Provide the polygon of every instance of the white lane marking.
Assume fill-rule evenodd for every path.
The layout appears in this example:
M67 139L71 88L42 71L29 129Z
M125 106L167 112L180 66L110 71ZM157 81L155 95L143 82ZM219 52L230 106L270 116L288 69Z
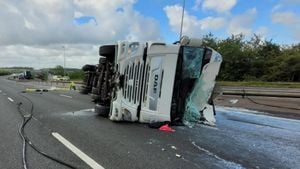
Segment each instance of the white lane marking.
M71 96L60 94L60 96L70 98L72 98L72 96Z
M12 102L14 102L14 100L12 98L8 97L7 99Z
M3 90L0 90L0 94L2 91Z
M58 133L56 132L52 132L53 137L54 137L64 145L70 150L77 156L92 168L95 169L104 169L104 167L103 167L87 155L76 147L62 136Z

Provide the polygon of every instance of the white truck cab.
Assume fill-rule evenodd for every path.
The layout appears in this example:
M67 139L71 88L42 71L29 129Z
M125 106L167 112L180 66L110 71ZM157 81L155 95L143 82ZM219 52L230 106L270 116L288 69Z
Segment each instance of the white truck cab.
M222 58L220 54L210 48L203 46L201 40L197 39L191 39L187 37L183 37L179 43L169 45L161 42L150 42L144 43L136 42L120 41L114 45L101 46L99 51L100 55L105 55L113 67L111 80L113 85L106 91L111 92L109 103L109 111L108 116L110 120L117 121L138 121L143 123L162 122L167 121L175 124L179 123L190 124L201 120L206 123L214 125L215 121L214 105L210 99L215 83L215 79L218 74ZM101 106L101 98L99 103Z

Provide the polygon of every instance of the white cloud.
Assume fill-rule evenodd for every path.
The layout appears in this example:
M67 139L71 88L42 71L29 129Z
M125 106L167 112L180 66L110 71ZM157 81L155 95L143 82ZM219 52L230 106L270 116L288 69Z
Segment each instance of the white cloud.
M293 37L295 40L300 41L300 30L299 32L300 28L300 24L296 25L294 28L293 26L292 33Z
M1 65L18 63L12 61L14 57L17 58L25 54L17 51L9 52L9 50L13 50L15 45L19 45L23 51L33 52L25 56L29 61L34 59L34 54L35 50L27 50L26 46L30 49L36 49L37 44L42 49L49 50L49 45L62 44L82 44L99 45L103 43L110 43L122 39L131 39L143 41L148 40L156 40L161 38L158 22L152 18L146 17L141 14L133 8L136 0L70 0L66 1L58 0L49 0L45 1L37 0L25 0L16 2L8 0L0 0L0 6L2 7L0 11L0 47L9 53L14 54L8 59L4 54L0 54ZM90 16L95 18L95 20L82 25L74 24L74 19L83 16ZM97 52L91 56L85 55L86 57L97 57ZM71 58L75 64L79 57ZM4 57L13 62L3 62ZM82 64L89 59L81 60ZM47 59L47 55L39 55ZM74 64L77 68L82 66ZM53 63L49 62L49 65ZM78 47L81 49L86 49Z
M149 34L148 33L138 34L138 39L143 40L160 38L159 24L153 19L145 17L133 9L135 1L131 0L104 0L100 1L96 0L75 0L71 1L51 0L46 1L32 0L21 1L16 4L12 1L7 0L0 2L0 5L6 7L1 9L0 14L0 22L6 24L1 24L0 33L5 36L0 38L0 45L15 44L25 44L29 45L36 44L69 43L90 43L92 44L102 42L113 41L117 39L123 39L131 34L136 35L136 31L152 32ZM73 23L73 19L83 16L93 16L98 24L93 23L79 26ZM118 8L122 8L122 11L117 11ZM148 26L151 25L150 27L145 27L144 24Z
M237 0L204 0L203 3L203 9L208 10L213 10L219 13L224 13L228 12L237 4Z
M203 0L195 0L194 6L191 8L194 10L198 10L200 8L202 1Z
M183 35L193 36L194 37L198 37L208 33L212 31L217 31L225 27L228 35L232 35L242 34L246 36L251 36L255 33L260 35L264 38L268 33L268 28L263 26L258 27L257 29L253 29L253 25L257 14L256 8L252 8L241 14L233 16L231 15L227 15L223 17L218 16L216 17L210 16L200 19L193 15L190 15L186 10L185 12L183 30ZM166 6L164 9L166 13L167 17L169 21L169 26L171 27L172 31L179 34L181 21L177 18L181 18L182 7L179 5L174 5L172 6Z
M199 20L194 16L189 15L189 14L186 10L183 22L183 31L182 29L183 35L194 36L200 36L201 34L201 24ZM182 11L182 7L179 5L175 5L173 6L166 6L164 9L169 20L169 24L171 28L172 31L178 33L178 35L180 31L181 19L178 18L181 18Z
M292 24L298 23L300 22L299 18L295 13L291 12L276 12L272 13L271 17L273 22L276 23L287 25Z
M56 45L31 46L23 45L12 45L0 46L0 59L1 57L0 67L21 66L29 66L37 68L53 67L57 65L63 65L63 60L64 52L62 47L63 45L56 44ZM95 45L79 44L73 44L71 45L65 45L65 49L66 65L67 67L80 68L85 64L96 64L98 61L98 50L99 46Z
M81 12L77 11L75 11L74 14L74 18L79 18L85 15Z
M278 4L274 6L271 11L274 12L280 9L280 7L281 9L283 5L282 4Z
M237 15L232 17L232 18L229 22L227 30L228 34L231 34L236 35L241 33L247 36L249 36L253 34L252 26L254 22L257 12L256 8L251 8L253 9L250 9L243 14Z
M264 39L265 39L269 31L269 29L267 27L263 26L259 27L255 32L255 34L256 34L263 38Z
M223 27L225 23L225 19L222 17L207 17L202 19L198 19L196 16L190 15L186 10L185 12L183 24L183 35L185 35L194 37L198 37L210 30L214 30L219 29ZM181 18L182 8L180 5L174 5L172 6L166 6L164 9L165 12L169 21L169 27L170 25L172 31L179 34L180 30L181 21L182 20L177 18Z
M30 22L28 20L24 19L25 25L26 28L30 30L33 30L37 28Z
M300 4L300 0L280 0L282 1L282 3L294 5L292 4Z
M300 15L299 17L296 13L289 11L276 11L271 14L271 18L273 23L281 24L286 27L289 32L291 32L292 38L298 41L300 40Z
M225 24L225 18L221 17L207 17L201 20L201 28L206 30L210 29L212 30L216 30L222 28Z

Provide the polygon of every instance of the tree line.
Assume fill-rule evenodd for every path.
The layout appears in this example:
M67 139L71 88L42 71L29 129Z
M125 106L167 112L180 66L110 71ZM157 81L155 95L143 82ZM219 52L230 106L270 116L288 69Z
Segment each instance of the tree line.
M65 75L70 77L70 79L74 80L74 79L76 80L83 79L84 73L81 69L70 68L66 68L64 69L61 65L57 65L57 66L48 70L48 73L50 73L54 75L56 75L65 76Z
M211 34L207 34L209 35L205 35L203 39L204 45L211 47L219 52L222 56L223 60L218 78L218 80L225 81L277 81L296 82L300 82L300 43L293 45L282 45L272 42L272 40L264 40L259 36L254 34L251 38L245 38L243 34L232 36L222 40L215 37Z

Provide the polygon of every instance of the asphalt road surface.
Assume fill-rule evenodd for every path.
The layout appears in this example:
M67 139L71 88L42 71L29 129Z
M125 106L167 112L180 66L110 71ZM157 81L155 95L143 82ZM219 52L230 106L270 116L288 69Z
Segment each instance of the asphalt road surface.
M28 97L34 104L34 116L24 131L35 145L45 152L62 160L72 164L79 168L101 168L112 169L116 168L127 169L139 168L152 169L169 169L182 168L186 169L201 168L281 168L300 168L300 121L275 117L260 113L246 110L221 107L217 107L217 127L197 125L193 128L183 127L174 127L175 133L168 133L148 128L147 124L129 123L118 123L112 122L93 113L92 109L94 105L88 95L82 95L75 91L51 91L43 93L18 93L27 87L23 84L0 77L0 168L9 169L22 169L22 142L18 132L22 119L17 110L17 103L22 102L22 109L28 112L30 108L30 103L20 95ZM67 168L40 155L28 147L27 157L29 169L54 169Z

